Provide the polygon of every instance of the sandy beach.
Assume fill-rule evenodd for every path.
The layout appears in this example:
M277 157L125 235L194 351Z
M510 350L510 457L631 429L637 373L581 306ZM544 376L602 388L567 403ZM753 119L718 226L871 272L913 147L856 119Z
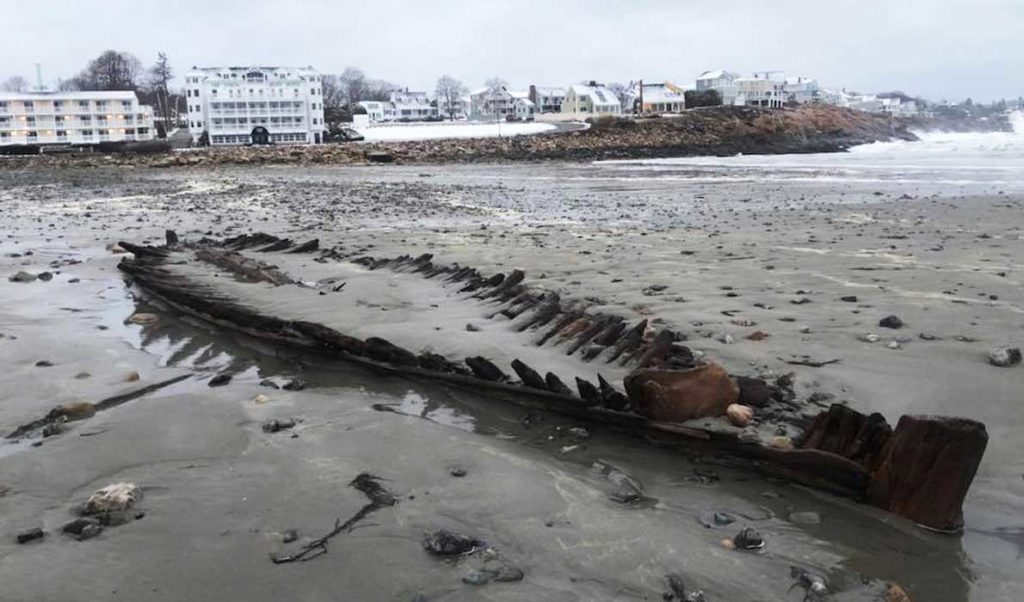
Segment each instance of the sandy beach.
M678 573L712 600L800 600L789 573L793 565L827 576L836 600L875 600L888 582L900 583L915 600L979 601L1024 599L1019 572L1024 546L1024 420L1019 413L1024 367L992 367L985 357L992 348L1024 343L1024 179L1013 169L967 175L928 165L890 170L885 178L847 172L883 161L873 158L849 165L812 155L800 160L740 158L733 163L573 163L435 166L32 169L0 170L0 345L0 430L6 433L61 404L102 399L185 374L184 380L72 424L59 436L0 443L0 598L14 600L124 599L129 600L658 600L666 590L665 575ZM167 228L190 240L262 231L384 257L425 253L487 271L526 270L527 281L632 318L654 317L687 334L688 345L737 372L778 375L793 371L800 400L844 401L858 410L881 412L892 423L906 413L957 415L986 423L990 444L967 502L963 535L938 535L870 507L761 476L736 463L658 449L590 425L582 442L567 434L574 421L501 403L480 392L402 378L382 379L364 370L269 348L153 305L117 271L117 240L160 242ZM72 506L106 483L131 481L143 486L142 517L81 543L58 533ZM400 501L331 541L326 554L309 562L274 565L289 529L302 541L317 538L367 502L349 483L362 471L377 474ZM422 550L423 535L441 528L474 535L526 575L523 581L472 586L461 580L483 560L439 561ZM713 511L732 511L763 533L768 545L758 554L727 550L719 542L735 532L704 527L700 518ZM624 476L641 485L646 504L623 505L609 498ZM264 433L265 419L300 418L292 432ZM37 525L48 533L42 540L19 546L14 535ZM786 364L797 355L838 362L819 368ZM50 281L9 282L20 271L53 273ZM308 384L298 392L259 386L297 378ZM129 323L136 312L157 313L155 324ZM211 375L233 373L228 386L207 387ZM902 329L879 328L880 318L899 315Z

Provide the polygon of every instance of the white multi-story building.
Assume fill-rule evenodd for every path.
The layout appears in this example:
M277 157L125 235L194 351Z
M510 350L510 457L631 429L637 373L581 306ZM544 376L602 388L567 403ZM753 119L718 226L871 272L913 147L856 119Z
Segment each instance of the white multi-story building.
M470 119L476 119L502 118L515 114L515 96L504 86L497 86L493 87L484 87L470 92Z
M735 73L722 70L713 70L702 73L696 80L696 91L703 92L710 90L714 90L718 92L721 98L723 105L731 105L735 104L737 93L737 86L736 81L740 76Z
M750 78L740 78L735 81L737 89L735 104L773 108L781 108L785 105L787 98L785 90L786 84L784 76L781 72L757 72Z
M189 129L194 142L199 142L205 133L211 146L261 143L320 144L325 129L321 77L313 68L265 67L216 67L211 68L193 68L185 77Z
M150 106L140 105L136 93L129 91L75 91L71 92L44 92L0 93L0 145L89 145L104 142L145 141L153 139L153 114Z
M816 79L800 77L794 78L786 78L784 91L785 91L787 102L792 102L800 104L814 102L818 101L820 92L818 83Z

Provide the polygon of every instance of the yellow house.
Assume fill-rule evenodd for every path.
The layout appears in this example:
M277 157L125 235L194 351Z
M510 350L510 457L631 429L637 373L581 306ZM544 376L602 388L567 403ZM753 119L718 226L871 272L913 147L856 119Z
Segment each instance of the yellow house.
M576 114L582 117L588 117L608 115L622 115L621 100L616 94L606 87L595 82L591 82L586 85L573 85L568 88L562 106L562 113Z

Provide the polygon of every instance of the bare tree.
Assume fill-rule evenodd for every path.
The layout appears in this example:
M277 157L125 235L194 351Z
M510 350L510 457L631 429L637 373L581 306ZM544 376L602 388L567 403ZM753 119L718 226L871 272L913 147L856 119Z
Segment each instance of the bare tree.
M173 71L166 54L160 51L156 62L149 70L149 85L154 97L158 114L163 117L165 126L169 128L172 121L170 93L168 87L170 82L173 77Z
M365 100L382 101L386 101L390 99L391 92L402 88L398 85L381 79L368 80Z
M339 83L342 96L346 104L352 105L366 99L368 85L367 78L364 72L356 68L348 67L344 71L339 78Z
M442 115L447 115L450 120L454 120L458 105L463 97L468 91L465 85L459 80L449 75L443 75L438 80L436 86L435 93L439 109Z
M324 120L328 130L334 130L340 127L340 122L345 121L346 111L345 96L340 83L338 76L332 75L324 75L321 79L321 84L324 113Z
M7 92L23 92L27 90L29 86L27 80L21 76L10 76L0 84L0 90Z
M75 86L82 90L129 90L136 91L139 86L139 77L143 69L140 60L130 53L108 50L92 61L88 65L74 80Z
M626 106L629 101L627 97L627 87L623 84L615 82L607 84L605 87L614 94L615 94L617 98L622 106L623 111L628 112L633 110L633 106Z
M485 81L484 85L489 89L493 90L500 88L508 88L508 82L504 79L500 77L492 77Z

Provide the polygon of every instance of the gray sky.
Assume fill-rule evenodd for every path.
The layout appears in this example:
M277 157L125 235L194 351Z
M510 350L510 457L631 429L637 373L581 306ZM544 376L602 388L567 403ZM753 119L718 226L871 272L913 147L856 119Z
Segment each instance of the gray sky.
M473 88L497 74L515 86L571 84L587 78L607 81L668 80L687 86L704 69L725 68L743 73L759 70L785 70L787 75L816 77L822 84L867 92L899 89L936 100L1015 98L1024 93L1024 0L446 0L442 2L406 0L163 0L2 0L6 5L0 42L0 78L20 73L34 82L34 63L41 62L46 82L76 74L88 60L108 48L132 52L148 65L164 50L180 76L192 65L254 64L311 65L326 73L337 73L347 66L358 66L370 76L429 91L440 74L451 73ZM170 16L168 25L154 25L155 18Z

